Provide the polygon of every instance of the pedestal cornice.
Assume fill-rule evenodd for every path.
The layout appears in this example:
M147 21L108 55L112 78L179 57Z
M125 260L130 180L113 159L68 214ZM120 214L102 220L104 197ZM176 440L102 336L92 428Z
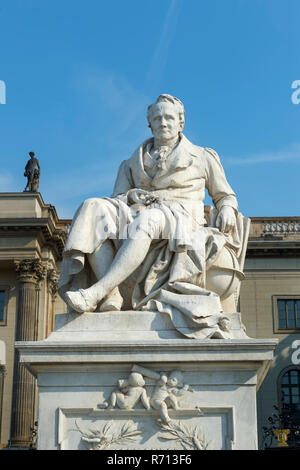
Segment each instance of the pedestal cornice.
M51 342L47 341L29 342L16 342L15 345L20 355L20 362L25 364L29 371L36 376L41 372L73 370L79 364L87 366L94 366L111 362L118 363L174 363L197 363L206 368L211 364L217 365L221 369L236 367L238 369L256 369L258 373L258 388L264 378L274 358L274 351L278 343L277 339L214 340L208 340L170 339L168 340L146 341L116 341L78 342Z

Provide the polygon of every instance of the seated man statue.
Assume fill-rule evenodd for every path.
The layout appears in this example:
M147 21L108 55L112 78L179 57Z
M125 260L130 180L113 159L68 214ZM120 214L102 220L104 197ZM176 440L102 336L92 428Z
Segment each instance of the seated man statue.
M59 286L60 295L74 311L81 313L85 312L121 310L123 304L122 285L126 287L130 310L150 310L168 314L175 328L188 338L224 338L229 328L221 303L217 275L211 275L211 269L219 259L225 260L225 271L229 268L241 278L242 274L238 259L241 249L242 237L242 216L237 211L238 206L235 194L228 183L217 153L211 149L195 146L182 134L185 114L183 104L175 97L163 93L148 109L147 118L153 137L142 143L128 160L121 162L112 197L86 199L75 214L65 248ZM206 188L213 201L215 208L205 215L204 204ZM236 283L230 282L225 295L232 295Z

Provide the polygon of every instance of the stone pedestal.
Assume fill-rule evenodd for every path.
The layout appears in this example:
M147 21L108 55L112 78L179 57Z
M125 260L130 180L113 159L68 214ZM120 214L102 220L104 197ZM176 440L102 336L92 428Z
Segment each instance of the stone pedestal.
M181 337L174 331L167 317L155 312L110 312L112 313L73 314L57 315L55 330L47 340L36 342L20 342L16 344L20 354L20 359L38 380L39 392L38 449L93 449L97 450L140 449L251 449L257 449L256 393L272 361L277 340L251 339L245 336L229 340L194 340ZM142 398L137 400L133 406L122 407L119 400L114 408L105 407L107 402L112 403L112 397L128 396L128 390L150 398L148 410ZM170 421L166 422L155 398L158 392L166 398L167 416ZM134 388L130 381L123 387L133 371L142 375L145 383ZM173 371L182 371L182 383L169 383ZM163 377L169 377L168 383L163 386Z

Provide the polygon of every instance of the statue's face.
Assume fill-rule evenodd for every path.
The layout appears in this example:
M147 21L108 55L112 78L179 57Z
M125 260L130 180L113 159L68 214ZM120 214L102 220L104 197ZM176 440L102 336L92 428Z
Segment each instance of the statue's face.
M166 140L167 141L172 139L176 137L182 129L182 125L179 119L179 115L175 107L172 103L164 102L159 102L153 106L151 115L150 122L151 129L155 139L162 141Z
M176 386L178 385L178 381L176 377L170 377L168 380L168 384L171 386Z

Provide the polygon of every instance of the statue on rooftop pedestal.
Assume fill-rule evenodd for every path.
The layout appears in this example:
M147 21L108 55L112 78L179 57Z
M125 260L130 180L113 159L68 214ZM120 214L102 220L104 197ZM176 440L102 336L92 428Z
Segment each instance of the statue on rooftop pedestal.
M40 169L39 161L35 156L34 152L29 152L30 158L27 163L25 167L25 169L24 176L27 177L27 184L24 190L25 193L27 191L32 192L38 192L39 185Z
M168 314L175 328L188 338L230 338L227 318L224 310L228 312L236 311L236 294L242 277L243 254L245 250L245 229L244 218L238 211L237 199L227 180L218 155L214 150L194 145L182 134L185 114L183 104L175 97L164 94L148 107L147 120L154 137L142 143L128 160L121 162L112 197L88 198L76 211L65 248L58 292L72 309L80 313L84 312L121 310L123 305L122 284L130 300L130 309L138 311L149 310ZM205 188L211 196L215 207L204 207Z

